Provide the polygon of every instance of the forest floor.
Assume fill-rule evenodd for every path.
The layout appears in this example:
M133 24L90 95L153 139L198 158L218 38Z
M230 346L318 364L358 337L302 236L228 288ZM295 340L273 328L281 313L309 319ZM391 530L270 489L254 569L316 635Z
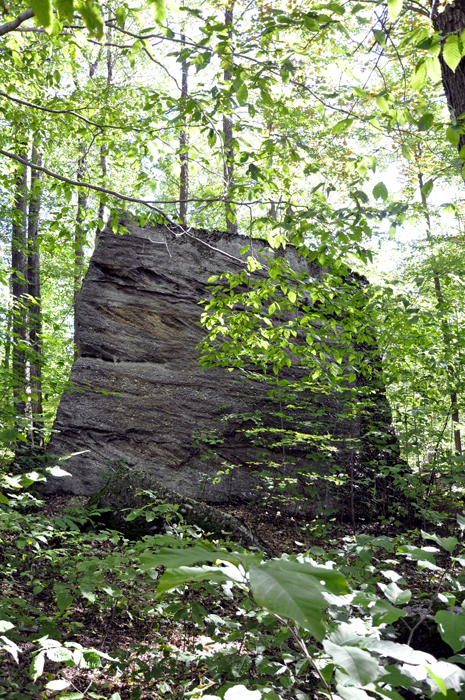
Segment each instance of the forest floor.
M20 648L18 662L0 648L0 697L9 700L60 697L76 700L98 699L127 700L170 698L189 698L199 686L214 694L219 680L239 683L247 677L252 662L246 661L235 672L231 654L244 658L248 649L252 658L253 645L243 641L254 633L241 600L225 595L220 599L211 586L192 587L169 603L157 603L154 594L156 582L147 578L142 584L134 571L133 560L138 548L110 533L68 531L65 537L45 535L44 544L18 543L21 533L2 531L1 536L0 563L4 564L0 582L0 620L8 613L16 626L9 636ZM371 538L397 538L405 533L405 527L375 523L358 526L355 533L352 524L337 523L327 527L302 522L291 516L255 506L230 507L227 511L238 518L277 555L341 551L343 543L353 540L354 535L367 535ZM66 642L99 651L102 664L94 656L87 668L56 663L46 657L44 672L36 681L31 678L30 666L33 653L38 651L37 638L47 636L61 644ZM45 497L41 513L42 523L66 523L66 516L84 509L86 499L66 496ZM404 558L397 569L404 582L422 598L431 593L430 581L411 560ZM76 589L80 573L91 570L99 583L99 596ZM68 684L66 695L45 688L45 684L57 678ZM224 641L212 632L211 615L224 623ZM436 656L448 653L437 633L431 643ZM300 697L312 697L311 676L302 682ZM416 646L430 651L427 634ZM238 620L245 625L243 635L234 632ZM392 568L396 568L394 560L386 558ZM211 661L217 652L218 662Z

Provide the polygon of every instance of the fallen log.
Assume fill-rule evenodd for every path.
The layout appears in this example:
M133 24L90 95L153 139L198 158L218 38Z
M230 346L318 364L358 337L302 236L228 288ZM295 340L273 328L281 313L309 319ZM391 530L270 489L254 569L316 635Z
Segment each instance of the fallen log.
M209 537L223 539L227 538L247 549L255 548L261 550L269 557L275 556L268 546L235 517L200 501L184 496L160 483L157 479L140 470L121 465L109 479L106 485L89 499L88 508L96 508L104 510L103 519L109 525L133 538L149 534L150 525L142 515L130 522L125 519L131 510L143 508L149 504L154 505L170 504L180 506L178 512L182 515L184 523L198 526Z

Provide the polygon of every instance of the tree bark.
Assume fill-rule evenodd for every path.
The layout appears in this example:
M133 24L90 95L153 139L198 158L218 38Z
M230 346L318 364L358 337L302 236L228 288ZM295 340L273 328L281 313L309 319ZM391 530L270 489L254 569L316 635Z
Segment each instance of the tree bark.
M188 148L189 144L189 137L186 126L185 114L185 110L188 94L188 65L186 61L182 61L181 106L183 113L183 123L179 138L180 152L180 219L182 226L187 226L187 218L189 187L189 172L188 168L189 160ZM185 36L183 33L181 36L182 47L185 48Z
M13 311L12 334L13 338L12 359L13 383L13 397L16 405L15 409L18 415L25 415L26 409L26 402L24 398L26 386L26 361L25 344L27 340L26 327L26 302L25 295L27 291L27 168L20 166L15 177L15 190L12 233L12 293ZM20 157L27 157L24 143L19 143Z
M87 207L88 194L86 189L83 188L78 190L78 198L76 224L74 246L74 303L76 302L76 298L81 286L83 277L84 257L84 248L86 241L86 233L84 223ZM79 181L84 179L84 175L86 163L85 145L81 145L80 149L82 154L78 160L77 179ZM75 345L77 345L78 333L76 314L74 314L74 339ZM77 349L74 354L77 356Z
M442 81L449 108L459 123L464 121L463 115L465 115L465 58L462 58L454 73L445 62L442 53L439 58L441 66ZM448 35L453 34L460 35L465 28L465 0L457 0L454 2L448 2L440 7L445 9L442 13L437 11L441 3L435 2L435 10L432 18L434 29L442 34L443 38L443 44ZM461 134L459 144L459 150L465 143L465 134Z
M232 145L233 137L233 122L230 114L224 113L223 118L224 160L224 182L226 223L227 231L232 234L236 235L238 231L235 208L231 201L234 182L234 154ZM227 27L228 35L230 41L232 40L233 12L234 3L225 11L225 23ZM231 70L227 66L224 70L224 80L226 84L232 80ZM230 111L230 104L227 111Z
M31 447L43 447L43 437L40 431L42 424L42 404L41 367L42 345L41 341L42 319L40 272L40 252L38 240L41 199L40 183L43 175L40 171L32 169L31 174L31 186L28 219L28 294L30 298L28 305L28 326L30 349L29 383L30 403L29 409L32 421L32 430L30 436ZM41 154L37 152L35 144L33 143L31 160L38 165L42 164Z

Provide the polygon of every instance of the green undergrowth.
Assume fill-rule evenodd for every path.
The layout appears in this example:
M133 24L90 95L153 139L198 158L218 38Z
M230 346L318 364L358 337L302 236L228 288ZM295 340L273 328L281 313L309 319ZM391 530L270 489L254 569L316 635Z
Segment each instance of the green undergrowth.
M412 532L392 537L363 534L342 536L298 554L289 553L264 561L262 553L242 550L231 543L208 540L208 534L183 524L181 517L172 511L169 531L131 541L115 530L100 530L94 525L98 513L76 505L52 516L29 488L45 476L35 473L3 478L0 517L1 564L0 595L0 698L19 700L34 698L131 700L173 698L244 700L304 700L323 697L338 700L445 698L452 700L465 697L465 559L462 541L465 519L459 515L453 533ZM144 510L145 519L153 523L162 515L158 506Z

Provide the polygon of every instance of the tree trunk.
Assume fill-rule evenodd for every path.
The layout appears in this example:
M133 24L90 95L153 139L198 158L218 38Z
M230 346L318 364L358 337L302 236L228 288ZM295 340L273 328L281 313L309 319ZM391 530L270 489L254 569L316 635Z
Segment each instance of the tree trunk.
M183 111L183 125L179 135L180 155L180 219L182 226L187 226L187 218L189 187L189 172L188 168L189 158L188 150L189 142L189 136L186 127L185 114L185 110L188 94L188 65L186 61L182 61L182 68L181 103L181 108ZM182 47L184 48L185 44L185 36L183 33L181 36Z
M27 170L23 166L19 166L15 179L15 190L12 235L12 291L13 313L12 333L13 337L12 363L13 377L13 392L16 415L25 415L26 409L26 403L24 399L26 387L26 361L25 344L27 340L26 311L27 274ZM21 143L19 147L19 155L27 160L25 144Z
M465 114L465 58L462 58L454 73L445 62L441 52L439 59L441 64L442 80L444 89L450 109L459 123L465 120L459 118ZM432 18L434 29L442 34L444 39L451 33L459 35L465 28L465 0L457 0L454 2L448 2L444 4L435 3L435 11ZM465 143L465 134L461 134L459 144L459 150ZM444 9L439 13L438 8Z
M234 155L232 144L233 138L233 123L230 114L223 114L223 121L224 154L223 158L224 166L224 181L226 221L227 231L232 234L237 234L238 230L235 212L235 208L231 201L234 181L234 163L233 159ZM233 3L231 7L225 11L225 23L228 29L228 35L231 42L232 39L233 13ZM224 73L224 79L226 83L231 82L232 76L231 72L229 68L225 68ZM230 104L227 111L230 111Z
M100 161L102 180L103 186L107 186L108 170L107 154L109 149L108 144L103 143L100 147ZM107 92L106 99L109 99L112 81L114 64L114 59L112 55L111 48L107 46L107 58L106 62L107 70ZM105 205L103 201L100 201L99 205L98 216L99 222L96 233L96 240L100 231L100 221L104 222L105 210ZM108 27L108 42L111 42L112 33L111 30L111 26Z
M84 224L86 214L88 197L86 189L80 189L78 193L78 199L74 247L74 303L80 289L83 277L84 257L84 248L86 241L86 234ZM77 178L80 182L84 177L86 162L85 146L81 145L80 149L82 154L78 161ZM76 314L74 314L74 339L75 345L77 345L78 335L78 331L76 319ZM78 354L76 349L75 356Z
M38 240L41 199L40 185L42 178L42 173L32 168L31 177L31 187L28 218L28 294L30 298L28 305L28 322L30 347L29 384L30 403L29 408L32 421L32 428L30 436L31 447L43 447L43 437L40 431L42 424L41 358L42 354L42 345L41 341L42 321L40 274L40 252ZM31 160L38 165L42 165L42 159L33 143Z
M454 387L456 381L455 370L450 364L447 369L449 382L451 387L450 393L451 407L451 416L453 425L454 437L454 442L457 453L462 454L461 432L457 425L459 422L459 413L457 401L457 393ZM433 240L432 238L430 217L427 208L427 202L425 194L423 192L423 176L421 170L418 174L418 179L424 214L427 226L426 231L427 239L430 244ZM433 269L433 278L436 298L439 306L444 309L444 300L439 273ZM442 322L442 331L443 339L446 349L450 349L450 328L446 317Z

